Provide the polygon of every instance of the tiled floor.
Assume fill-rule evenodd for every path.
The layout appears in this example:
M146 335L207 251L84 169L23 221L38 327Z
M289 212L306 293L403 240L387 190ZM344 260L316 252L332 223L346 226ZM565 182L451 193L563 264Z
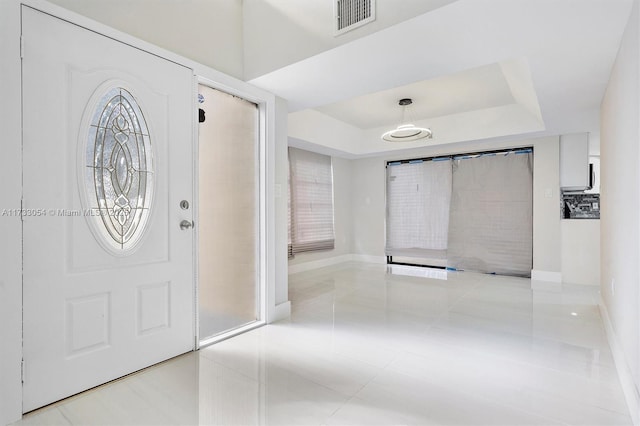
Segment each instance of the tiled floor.
M550 425L560 424L621 425L631 424L596 304L597 294L593 288L576 286L531 291L531 280L466 273L437 273L431 278L390 274L380 265L353 263L290 275L290 298L294 304L292 320L270 325L173 360L27 415L20 424L74 425L105 424L149 424L298 425L341 424Z

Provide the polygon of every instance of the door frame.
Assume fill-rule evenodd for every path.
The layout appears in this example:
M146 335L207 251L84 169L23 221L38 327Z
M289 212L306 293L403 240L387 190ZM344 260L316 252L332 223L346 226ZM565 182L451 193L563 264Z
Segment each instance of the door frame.
M0 4L0 54L3 59L0 63L0 88L3 96L0 100L0 122L6 143L2 145L3 154L0 158L0 211L21 211L22 144L21 9L24 5L184 66L194 70L194 104L197 104L197 84L200 79L212 87L257 103L260 110L260 261L261 311L262 323L269 323L290 316L290 304L286 295L287 282L286 251L275 243L283 241L282 226L276 227L276 208L281 211L282 198L279 189L283 183L276 184L276 163L282 163L281 152L286 152L286 102L278 101L273 94L206 66L43 0L2 0ZM0 231L5 243L0 249L0 342L0 410L0 426L22 418L22 224L20 216L0 216ZM193 133L192 146L197 145L197 131ZM194 127L197 127L197 108L194 108ZM276 299L276 284L279 288L280 303Z

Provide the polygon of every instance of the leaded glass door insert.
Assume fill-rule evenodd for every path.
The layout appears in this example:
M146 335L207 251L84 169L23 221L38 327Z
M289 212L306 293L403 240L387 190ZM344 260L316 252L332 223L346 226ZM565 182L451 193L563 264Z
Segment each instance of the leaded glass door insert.
M90 211L89 219L96 238L109 250L118 254L125 254L133 250L140 241L148 222L154 187L152 146L148 128L144 115L138 103L130 91L122 87L112 87L98 98L92 116L86 143L86 169L83 185L87 191L86 206Z

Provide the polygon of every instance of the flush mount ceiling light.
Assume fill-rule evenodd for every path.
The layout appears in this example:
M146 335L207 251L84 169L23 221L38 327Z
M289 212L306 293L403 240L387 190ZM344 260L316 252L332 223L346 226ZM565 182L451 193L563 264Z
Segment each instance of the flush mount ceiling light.
M405 121L408 109L412 103L412 99L408 98L404 98L399 101L399 104L402 108L402 119L401 123L398 127L383 134L381 139L391 142L398 142L413 141L428 138L432 138L432 133L430 129L418 127Z

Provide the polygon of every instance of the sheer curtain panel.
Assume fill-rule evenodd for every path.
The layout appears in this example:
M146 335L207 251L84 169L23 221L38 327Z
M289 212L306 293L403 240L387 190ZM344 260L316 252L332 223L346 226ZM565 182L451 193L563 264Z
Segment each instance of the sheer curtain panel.
M532 265L532 185L533 175L532 168L533 154L529 151L522 153L497 153L470 158L454 159L453 168L453 180L448 243L448 266L459 269L518 276L530 276Z
M452 160L447 159L420 160L398 163L388 163L387 168L386 256L399 256L442 259L446 258L448 241L449 213L452 185Z
M293 255L301 252L334 249L333 175L331 157L316 153L290 147L289 152L290 179L291 239L291 251Z

